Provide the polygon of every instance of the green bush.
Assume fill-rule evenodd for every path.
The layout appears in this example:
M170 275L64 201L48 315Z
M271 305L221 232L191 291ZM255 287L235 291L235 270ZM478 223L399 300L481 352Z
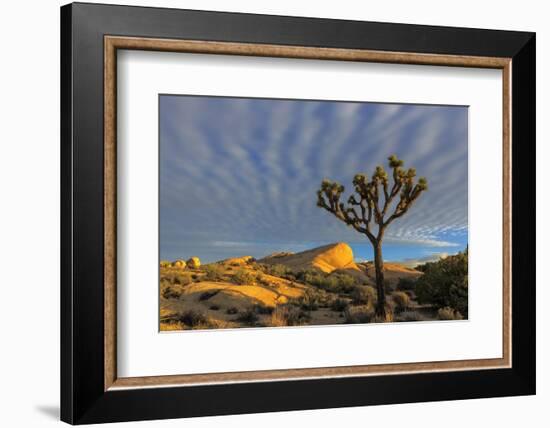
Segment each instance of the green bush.
M414 291L416 287L416 280L409 278L399 278L399 280L396 287L396 290L401 291Z
M338 291L347 293L352 291L358 283L357 279L349 274L343 273L339 273L337 274L333 274L329 277L336 279L337 283L337 289Z
M245 269L240 269L231 277L231 281L236 284L239 285L253 285L257 279L257 275Z
M468 252L466 251L435 262L424 265L424 274L417 280L416 293L419 303L424 304L431 304L438 308L443 308L448 307L463 314L467 319L468 315Z
M263 272L269 275L284 278L287 276L291 276L294 277L293 274L292 270L288 267L284 265L280 264L273 264L267 265L261 265L260 267Z
M252 309L248 309L244 312L239 315L236 319L238 321L248 325L254 325L259 319L258 315L257 314L253 308Z
M332 311L339 312L345 311L349 306L349 304L347 300L339 298L332 300L330 307Z
M301 309L309 311L316 311L322 303L322 299L318 291L311 290L306 290L305 294L294 301Z
M339 273L327 274L318 270L311 269L298 272L296 276L297 280L303 283L315 286L322 289L332 292L345 293L352 291L357 284L357 280L351 275L344 273Z

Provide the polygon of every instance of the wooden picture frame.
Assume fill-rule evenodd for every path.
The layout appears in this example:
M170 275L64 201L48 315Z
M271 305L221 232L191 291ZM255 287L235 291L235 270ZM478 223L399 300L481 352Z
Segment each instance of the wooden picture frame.
M73 424L257 412L529 394L535 393L535 268L534 263L535 34L529 33L360 22L86 4L70 4L61 9L62 99L62 235L61 352L62 420ZM120 378L116 373L116 53L118 49L374 62L502 69L503 81L503 297L503 358L377 365L237 372L228 373Z

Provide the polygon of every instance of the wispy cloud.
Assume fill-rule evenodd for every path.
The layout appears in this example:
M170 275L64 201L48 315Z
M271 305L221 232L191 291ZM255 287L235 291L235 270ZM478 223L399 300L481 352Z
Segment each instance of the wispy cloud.
M339 181L349 188L354 174L358 172L371 173L377 164L384 163L389 154L396 153L428 179L430 188L403 218L397 220L387 231L386 242L431 247L450 247L462 244L467 234L467 109L460 107L222 98L183 96L162 96L160 106L160 208L161 255L166 258L189 255L201 247L207 258L209 253L204 244L208 242L219 251L227 243L248 243L263 242L275 247L290 242L359 242L363 238L317 207L315 192L323 178L328 177Z
M416 258L406 258L401 262L406 266L413 268L417 266L425 263L439 261L437 260L448 258L449 254L445 252L441 252L439 253L434 253L430 255L424 257Z

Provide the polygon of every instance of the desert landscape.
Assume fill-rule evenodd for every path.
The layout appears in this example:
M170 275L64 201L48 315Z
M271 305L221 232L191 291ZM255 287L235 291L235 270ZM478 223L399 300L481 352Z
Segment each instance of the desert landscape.
M438 106L339 101L178 95L164 95L160 97L159 276L159 330L166 331L436 321L468 320L468 109L462 106Z
M464 319L465 315L456 308L461 305L443 297L454 294L449 288L433 293L434 284L421 279L434 275L439 284L451 283L455 285L465 280L466 310L461 307L464 313L467 309L467 252L413 268L397 263L385 262L384 267L387 317L378 320L375 313L377 295L375 285L375 270L372 262L355 262L352 250L348 244L340 242L297 253L275 253L257 260L250 256L232 258L202 265L198 257L192 257L186 260L162 261L160 265L160 331L200 329L348 324L395 321L400 322ZM449 267L463 265L453 273Z

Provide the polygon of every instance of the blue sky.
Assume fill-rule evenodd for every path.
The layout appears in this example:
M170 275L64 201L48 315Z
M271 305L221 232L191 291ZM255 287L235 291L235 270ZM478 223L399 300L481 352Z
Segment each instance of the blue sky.
M386 231L383 247L384 259L408 262L433 259L439 255L455 253L466 248L468 231L468 196L467 107L236 98L160 95L160 257L169 260L198 256L205 262L243 255L261 257L276 251L300 251L329 243L342 241L351 244L356 260L372 259L372 250L366 238L316 206L316 192L323 178L335 179L346 186L345 202L354 174L361 172L371 175L377 164L387 165L387 157L394 153L405 162L405 167L416 167L418 175L428 178L429 187L405 216L393 222Z

